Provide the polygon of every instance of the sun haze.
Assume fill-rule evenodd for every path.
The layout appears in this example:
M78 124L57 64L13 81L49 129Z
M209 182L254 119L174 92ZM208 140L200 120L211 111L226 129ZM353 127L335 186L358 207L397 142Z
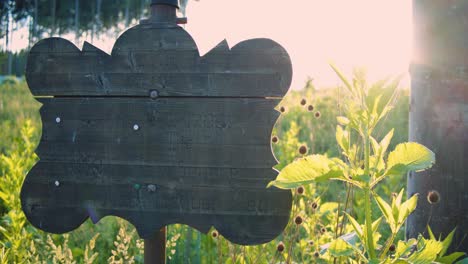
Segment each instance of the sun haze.
M202 55L206 53L225 38L231 47L243 40L262 37L273 39L285 47L291 57L294 72L292 89L301 89L309 76L314 79L314 84L318 87L334 86L340 83L327 64L333 61L345 74L350 74L354 67L366 67L370 81L394 75L407 73L411 55L412 21L412 9L411 0L300 0L290 1L268 0L190 0L186 12L188 23L184 27L194 38ZM94 45L109 53L115 41L116 35L103 33L92 41ZM19 29L12 42L14 51L28 46L28 29L24 27ZM84 40L91 42L89 35L80 38L80 43L74 43L81 48ZM74 32L60 36L74 41ZM123 32L126 28L120 23L118 31ZM405 78L402 86L408 86L408 77Z
M317 86L332 86L339 83L327 63L333 62L346 73L350 73L353 67L362 66L366 68L371 80L382 78L407 72L411 54L411 23L412 11L411 0L356 0L352 1L334 0L303 0L289 1L267 0L201 0L199 1L189 1L186 14L189 22L186 26L187 31L194 37L202 55L207 52L226 37L230 47L245 39L262 37L271 38L285 47L292 59L294 74L292 88L301 89L309 75Z

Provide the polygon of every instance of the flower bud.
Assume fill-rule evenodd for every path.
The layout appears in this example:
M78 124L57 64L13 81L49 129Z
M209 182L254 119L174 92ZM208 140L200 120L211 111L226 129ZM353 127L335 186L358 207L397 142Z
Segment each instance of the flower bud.
M283 242L280 242L277 246L277 251L281 253L282 252L284 251L285 247Z
M302 224L303 220L301 216L296 216L295 221L296 225L298 225Z
M427 196L427 199L430 204L437 204L440 200L440 195L437 191L433 190L431 192L430 190Z

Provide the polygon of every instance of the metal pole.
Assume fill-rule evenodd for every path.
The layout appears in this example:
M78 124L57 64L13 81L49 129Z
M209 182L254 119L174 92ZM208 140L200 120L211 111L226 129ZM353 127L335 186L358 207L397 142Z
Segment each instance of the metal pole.
M158 231L150 238L144 240L144 264L165 264L166 260L166 227L164 227Z

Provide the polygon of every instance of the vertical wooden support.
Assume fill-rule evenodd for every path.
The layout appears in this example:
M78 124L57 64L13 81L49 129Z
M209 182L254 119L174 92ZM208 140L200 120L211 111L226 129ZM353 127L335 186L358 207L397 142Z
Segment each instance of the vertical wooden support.
M144 240L144 264L166 264L166 232L167 228L163 227L150 238ZM177 20L176 11L176 6L164 2L172 2L170 1L164 1L153 0L150 6L150 22L176 24ZM179 1L171 1L176 3Z
M153 237L144 240L144 264L165 264L166 256L166 226L154 234Z
M452 250L468 252L468 193L468 182L467 171L468 157L467 153L468 145L468 1L413 0L414 40L414 56L411 70L412 84L410 114L410 141L420 142L434 151L436 155L436 163L432 169L422 172L410 174L408 180L408 195L419 193L420 197L416 211L408 218L406 233L407 237L415 237L420 233L427 235L426 228L429 224L437 238L440 233L444 237L457 226L457 231L452 246Z

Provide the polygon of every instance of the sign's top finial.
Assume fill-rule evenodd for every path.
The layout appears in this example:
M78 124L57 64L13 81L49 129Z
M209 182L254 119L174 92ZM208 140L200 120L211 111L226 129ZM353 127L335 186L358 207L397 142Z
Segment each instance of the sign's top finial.
M180 7L179 4L179 0L152 0L150 6L151 7L150 12L151 14L149 19L142 20L141 23L146 24L150 23L151 24L155 23L160 25L163 24L167 26L172 26L178 24L186 24L187 20L185 17L181 18L177 18L177 11Z
M166 5L170 5L175 7L177 8L181 7L179 5L179 1L177 0L152 0L151 5L161 5L159 4Z

